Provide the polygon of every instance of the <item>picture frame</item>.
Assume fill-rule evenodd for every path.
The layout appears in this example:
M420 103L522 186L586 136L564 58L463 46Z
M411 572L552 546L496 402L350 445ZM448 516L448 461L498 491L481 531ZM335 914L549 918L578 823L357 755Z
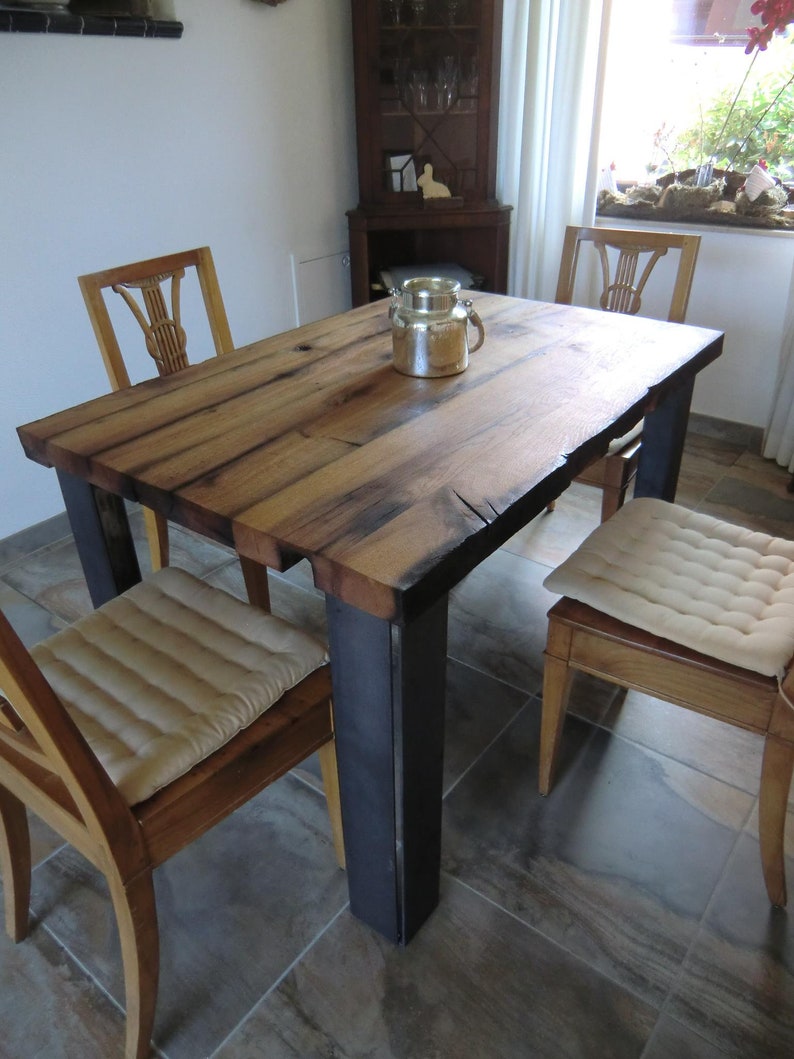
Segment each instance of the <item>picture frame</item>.
M388 190L398 192L418 192L416 165L416 160L409 151L394 153L386 153L386 168Z

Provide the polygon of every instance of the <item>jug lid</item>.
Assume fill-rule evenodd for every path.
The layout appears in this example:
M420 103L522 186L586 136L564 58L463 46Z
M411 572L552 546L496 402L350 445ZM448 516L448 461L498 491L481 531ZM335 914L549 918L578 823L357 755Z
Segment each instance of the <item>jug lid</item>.
M412 278L404 281L401 288L404 308L427 311L444 311L453 308L457 303L457 297L460 290L460 283L454 279L438 276Z

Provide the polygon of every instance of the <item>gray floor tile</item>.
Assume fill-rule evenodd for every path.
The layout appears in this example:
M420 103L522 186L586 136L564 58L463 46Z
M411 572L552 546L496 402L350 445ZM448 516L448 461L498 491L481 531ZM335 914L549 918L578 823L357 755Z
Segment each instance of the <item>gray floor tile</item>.
M557 500L554 511L540 514L504 545L504 549L553 569L566 559L600 523L601 495L600 490L575 482Z
M780 497L758 485L738 479L725 477L719 481L699 506L700 510L719 518L788 539L794 534L794 496ZM749 508L754 509L754 515L749 519L746 513Z
M746 450L746 446L736 439L711 437L705 434L689 431L686 438L682 467L693 459L699 459L722 467L724 471L734 465Z
M291 777L285 777L160 868L155 875L161 943L161 972L154 1040L171 1059L191 1059L210 1054L334 916L347 904L346 878L334 859L324 799ZM115 921L103 877L68 846L34 873L33 909L56 938L71 951L112 996L123 1004L123 987Z
M72 622L88 613L92 607L81 565L73 539L69 539L40 550L8 567L4 572L3 579L9 585L65 622Z
M704 444L725 443L755 452L759 452L762 445L763 430L759 427L733 422L728 422L691 411L689 418L689 431L687 437L687 448L693 441L700 441Z
M0 541L0 572L6 566L24 557L43 547L49 546L70 536L72 531L65 511L60 514L17 533Z
M34 925L29 937L15 946L4 933L0 935L0 1056L5 1059L105 1059L123 1054L124 1030L124 1013L107 997L41 925Z
M793 506L794 498L788 489L792 474L785 468L773 461L749 452L743 452L729 472L729 476L757 484L763 484L765 488L781 499L788 498Z
M690 434L688 436L682 461L676 497L677 502L693 508L698 507L708 493L723 476L730 471L743 452L740 446L726 442Z
M742 835L689 955L667 1008L670 1015L715 1043L732 1059L789 1059L794 1053L794 920L784 910L770 908L760 875L758 843L748 835ZM788 857L788 875L791 880L794 858Z
M753 794L758 794L764 741L761 736L634 691L612 703L600 722L603 726L625 738L682 762ZM579 679L577 675L574 692Z
M93 610L74 540L69 538L15 561L5 569L2 576L5 582L66 622L73 621ZM175 527L170 530L171 563L202 577L228 564L238 564L229 550ZM144 577L150 569L149 553L144 534L141 517L136 513L130 518L142 573Z
M728 472L714 484L698 508L716 517L790 539L794 534L794 496L788 492L786 487L790 478L789 473L771 461L745 453Z
M439 908L406 950L392 947L345 912L219 1052L216 1059L361 1059L484 1059L594 1059L637 1059L657 1015L650 1006L596 974L584 964L454 881L445 879Z
M446 870L651 1003L661 1005L672 984L753 802L752 796L575 719L568 718L558 780L548 799L537 795L538 713L526 710L452 792L445 803L443 861Z
M56 850L65 845L64 840L35 814L28 811L28 822L31 845L31 857L34 868L48 857Z
M0 579L0 608L24 644L30 647L49 637L65 626L65 622L57 618L49 611Z
M446 699L443 789L446 794L505 728L513 722L528 698L525 694L488 676L450 659L447 669L447 695ZM321 777L318 757L316 753L292 773L321 790Z
M724 1052L713 1043L701 1037L691 1030L665 1015L660 1019L648 1044L642 1055L642 1059L726 1059Z
M448 666L444 759L444 792L448 791L475 762L504 729L513 722L528 698L525 694L486 675L451 660Z
M538 693L542 680L542 660L547 628L546 613L556 598L541 585L549 571L547 567L500 549L489 557L451 592L449 611L449 656L530 694Z

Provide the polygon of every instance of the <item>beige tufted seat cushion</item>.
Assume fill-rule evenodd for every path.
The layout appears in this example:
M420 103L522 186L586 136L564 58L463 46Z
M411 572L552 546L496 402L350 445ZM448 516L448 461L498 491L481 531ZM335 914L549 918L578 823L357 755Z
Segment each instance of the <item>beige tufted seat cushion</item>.
M142 801L215 751L274 704L285 692L329 660L325 647L301 630L272 615L256 609L178 569L166 568L31 650L45 676L129 805Z
M781 676L794 653L794 542L754 532L657 499L635 499L598 527L562 565L543 582L550 591L581 601L610 616L720 660L769 676Z

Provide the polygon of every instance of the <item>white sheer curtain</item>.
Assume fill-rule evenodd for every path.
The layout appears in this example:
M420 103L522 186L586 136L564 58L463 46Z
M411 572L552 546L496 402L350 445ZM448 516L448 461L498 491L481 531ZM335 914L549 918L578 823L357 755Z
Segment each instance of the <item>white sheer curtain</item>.
M565 224L593 222L596 184L594 157L596 146L601 93L600 87L604 58L610 0L505 0L500 111L498 176L500 200L514 207L511 225L510 290L515 295L546 300L553 299Z
M787 320L782 348L782 365L777 390L777 395L765 438L763 455L794 472L794 271L793 271L788 301Z

